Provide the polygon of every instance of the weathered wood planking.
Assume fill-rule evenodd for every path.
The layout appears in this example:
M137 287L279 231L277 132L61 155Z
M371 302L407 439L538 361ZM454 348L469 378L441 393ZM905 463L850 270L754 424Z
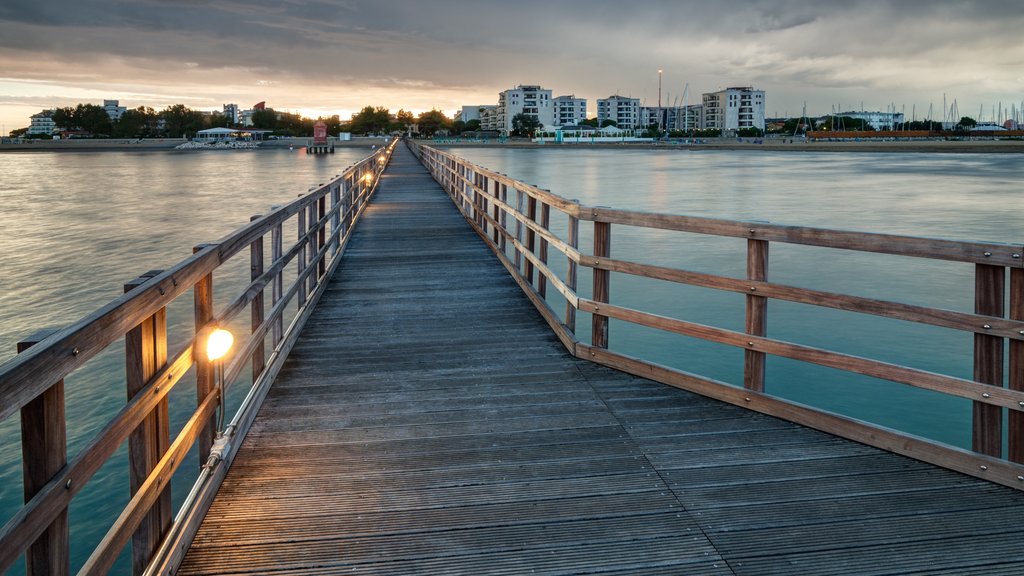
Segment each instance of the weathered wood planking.
M324 297L269 395L179 573L184 574L248 573L317 574L791 574L991 571L998 574L1024 570L1020 541L1024 494L570 357L446 196L401 147Z

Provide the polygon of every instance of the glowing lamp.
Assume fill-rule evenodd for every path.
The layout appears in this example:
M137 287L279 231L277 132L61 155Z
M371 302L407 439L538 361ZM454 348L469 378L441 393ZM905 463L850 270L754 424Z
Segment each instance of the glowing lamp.
M373 175L371 174L366 174L363 179L364 179L367 184L371 183L373 180Z
M207 356L210 361L216 361L226 355L233 343L233 337L231 333L221 328L218 328L209 334L206 345L206 350Z

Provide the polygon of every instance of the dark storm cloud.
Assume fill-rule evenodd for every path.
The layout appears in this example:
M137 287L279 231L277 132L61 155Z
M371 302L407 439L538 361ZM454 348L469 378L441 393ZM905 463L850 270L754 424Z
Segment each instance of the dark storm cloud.
M686 82L698 93L731 84L759 84L777 99L792 93L801 100L817 92L829 101L838 94L886 92L886 100L916 91L973 90L1017 95L1023 87L1024 48L1018 38L1024 22L1017 0L851 0L581 1L521 0L513 3L459 0L308 0L194 1L182 0L2 0L0 10L0 76L70 82L86 76L93 86L143 81L151 92L158 85L197 88L208 82L278 88L294 85L361 86L399 91L461 90L490 95L519 83L539 83L593 99L617 92L654 98L657 68L665 69L668 90L679 93ZM124 78L110 78L123 69Z

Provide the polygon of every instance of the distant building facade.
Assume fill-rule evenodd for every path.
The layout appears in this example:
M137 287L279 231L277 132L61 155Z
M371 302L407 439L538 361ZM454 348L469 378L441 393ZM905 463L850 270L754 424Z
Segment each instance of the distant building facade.
M765 124L765 94L763 90L756 90L751 87L731 87L720 91L703 94L703 123L705 128L729 131L753 128L764 130Z
M237 125L240 121L240 110L238 104L223 104L223 114L231 125Z
M46 109L30 117L30 126L26 134L42 134L51 135L56 132L57 127L52 117L54 112L54 109Z
M479 113L480 114L481 130L493 131L498 132L499 128L497 118L497 106L482 106Z
M500 92L496 112L496 128L500 133L511 133L513 120L517 115L522 114L535 118L543 126L554 125L554 111L552 99L552 91L536 85L520 85L515 88Z
M675 117L675 130L689 131L703 129L703 105L690 105L682 107L676 110Z
M614 121L619 128L628 129L634 129L640 127L640 103L639 99L625 97L617 95L613 95L607 98L597 100L597 118L600 124L607 120Z
M899 125L904 123L905 119L904 114L892 112L847 111L838 113L837 116L848 117L857 120L862 120L875 129L880 131L893 130Z
M127 111L127 108L119 105L119 100L103 100L103 108L111 121L115 121L120 120L121 116Z
M554 97L554 120L553 125L558 126L563 126L578 125L587 119L587 100L583 98L578 98L573 95Z
M496 107L495 105L473 105L471 106L463 106L461 111L458 116L457 120L460 120L465 123L474 120L478 120L483 124L483 116L487 110L493 111Z

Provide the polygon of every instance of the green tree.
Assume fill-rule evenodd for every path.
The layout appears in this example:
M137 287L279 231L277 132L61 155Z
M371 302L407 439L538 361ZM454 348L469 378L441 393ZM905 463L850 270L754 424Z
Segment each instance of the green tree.
M465 123L464 130L467 131L479 131L481 128L481 121L478 119L471 119Z
M67 130L77 129L78 125L78 122L75 116L75 109L70 107L64 107L62 108L56 108L51 116L55 124L58 129L69 129Z
M744 128L737 131L738 136L743 137L750 137L754 138L764 136L764 131L760 129L755 127L749 128Z
M214 111L207 119L207 127L212 128L226 128L230 126L229 118L220 112Z
M252 118L253 127L257 129L272 130L277 129L278 120L276 112L272 109L268 108L268 109L253 111Z
M414 116L411 112L400 109L395 116L395 121L391 126L391 131L406 131L412 125L416 124L416 120Z
M599 128L599 122L597 118L591 118L581 121L578 125L585 126L590 126L595 128Z
M111 120L105 109L100 106L92 104L79 104L76 108L76 115L81 129L94 135L110 136L112 127Z
M608 119L604 119L606 120L601 121L599 127L602 128L611 126L612 127L617 127L617 122L614 120Z
M159 118L163 121L165 126L164 130L167 136L174 138L183 138L194 134L203 128L204 122L204 118L201 112L193 110L181 104L178 104L168 107L159 113Z
M153 136L156 132L157 116L153 109L148 107L140 107L135 109L127 110L123 113L120 119L114 124L112 134L113 136L121 138L140 138Z
M786 135L791 135L801 133L805 133L809 130L815 130L815 121L807 118L791 118L786 120L782 129L782 133Z
M957 125L959 129L967 129L972 128L977 126L978 122L974 119L970 117L965 116L960 119Z
M429 137L440 131L449 129L451 121L441 111L434 109L430 111L421 113L417 119L419 134Z
M386 132L391 124L391 119L390 114L387 108L380 107L366 106L358 113L353 116L350 124L351 132L359 134L374 134Z
M517 136L528 137L541 127L540 121L534 116L528 115L523 113L519 113L514 116L512 120L512 135Z

